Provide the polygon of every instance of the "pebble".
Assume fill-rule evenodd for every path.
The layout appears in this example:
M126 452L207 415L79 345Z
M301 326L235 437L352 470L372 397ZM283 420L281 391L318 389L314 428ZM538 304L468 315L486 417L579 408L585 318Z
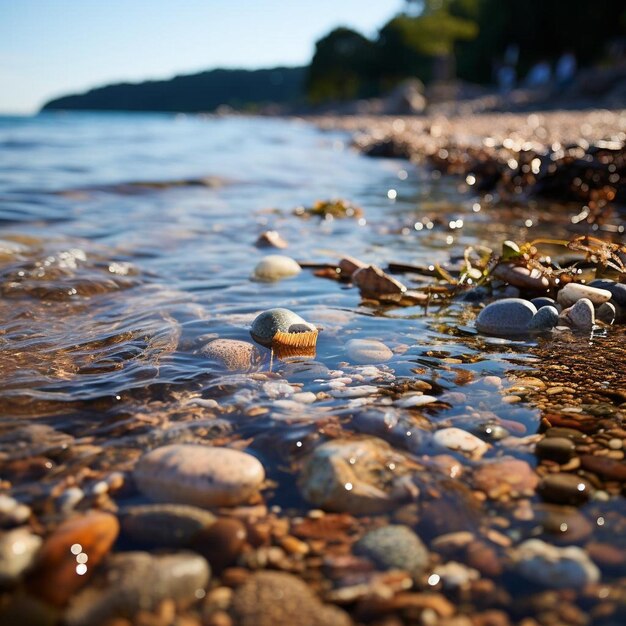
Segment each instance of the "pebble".
M570 460L575 453L575 446L572 440L564 437L546 437L536 444L535 450L536 454L539 458L552 460L558 463L565 463Z
M393 357L393 353L390 348L380 341L371 339L351 339L346 344L345 348L348 356L351 361L358 364L375 364L384 362L389 360Z
M588 299L592 304L599 305L610 300L612 296L611 292L607 290L587 285L576 283L569 283L557 293L557 302L566 307L570 307L582 299Z
M411 408L424 406L438 401L438 398L430 395L416 394L406 394L395 401L396 406L403 408Z
M197 534L191 545L192 549L207 559L213 571L220 573L225 568L234 564L246 545L247 533L245 525L239 519L221 518Z
M146 552L136 552L117 553L108 560L100 585L85 589L73 599L63 621L69 626L81 626L85 624L98 624L114 618L126 618L131 619L140 611L155 611L165 599L177 602L188 602L203 596L210 577L210 569L205 559L199 555L189 552L181 552L163 555L152 555Z
M42 542L40 537L31 533L27 528L18 528L7 532L0 534L0 587L12 585L20 579L22 575L32 564Z
M626 482L626 464L623 460L619 460L603 456L597 456L586 454L581 456L581 464L583 468L600 476L607 480L615 480L623 483Z
M594 529L592 524L583 513L580 512L576 507L545 503L540 503L534 506L534 519L542 528L544 533L549 533L551 543L559 543L569 545L582 542L590 536Z
M527 331L528 324L537 311L534 305L528 301L518 298L507 298L489 304L481 311L476 320L476 328L481 332L488 334L503 336L523 334Z
M230 612L236 626L352 626L352 621L345 612L334 606L322 604L307 584L295 576L287 573L271 571L261 571L253 574L240 586L234 592Z
M260 356L256 347L251 342L229 339L217 339L205 345L201 350L202 354L215 361L220 365L230 371L246 371L250 369L259 362Z
M471 582L480 579L480 573L475 569L454 561L451 561L444 564L436 566L433 570L433 574L439 577L444 587L450 589L467 588Z
M349 279L357 270L367 267L367 264L353 257L347 256L341 259L338 265L341 272L341 277Z
M549 281L538 269L529 269L525 267L512 264L499 264L493 272L493 276L509 284L522 289L539 290L546 290L549 286Z
M556 474L550 474L544 477L539 484L538 491L545 500L556 503L577 505L587 501L591 494L591 485L585 480L575 475L561 472Z
M553 306L544 306L538 309L537 313L533 316L528 325L528 330L536 330L538 331L549 330L553 328L558 324L559 318L559 311Z
M190 444L177 444L158 448L144 455L136 465L133 475L138 488L143 494L156 501L194 505L202 507L223 506L231 506L247 502L253 494L257 493L265 477L264 467L255 457L247 453L233 449Z
M261 232L261 234L258 237L255 244L258 247L271 247L281 249L287 248L288 244L286 240L276 231L272 230Z
M379 391L378 387L370 385L363 385L351 387L346 387L346 385L331 389L330 395L337 398L360 398L377 394Z
M20 503L13 498L5 494L0 494L0 528L7 528L23 524L27 522L31 515L31 509L26 505Z
M216 520L215 516L207 510L196 507L176 504L147 504L127 507L121 511L120 516L121 526L123 534L134 542L141 545L146 544L163 547L185 547L203 529L214 524Z
M560 319L573 328L580 330L589 331L593 329L595 318L594 308L592 303L589 299L583 298L576 301L574 305L569 308L563 310L560 315Z
M255 268L253 276L256 280L268 282L273 282L298 275L301 271L300 265L292 258L282 255L268 255L261 260Z
M611 326L615 322L617 314L615 305L610 302L606 302L601 305L598 308L596 312L596 319Z
M489 445L474 435L464 430L454 427L440 429L434 433L433 438L434 443L439 446L464 453L475 459L481 458L489 449Z
M28 587L33 594L56 606L63 606L75 592L87 582L98 565L109 552L119 533L119 524L116 517L111 514L93 510L84 515L72 517L61 524L45 541L39 552L33 571L28 581ZM84 563L82 554L88 557Z
M398 296L406 291L406 287L396 279L385 273L379 268L375 266L369 266L356 270L352 276L352 281L359 289L363 296L377 298L381 296Z
M338 439L327 442L317 447L305 462L299 477L298 484L303 495L309 502L325 510L361 514L383 512L394 508L399 502L415 495L415 486L406 481L410 469L405 456L395 451L386 441L373 437L346 440Z
M538 311L543 307L550 306L555 307L556 303L554 299L549 297L544 296L531 299L530 302L535 306Z
M611 299L620 306L626 307L626 283L618 283L614 281L606 279L595 279L588 284L592 287L611 292Z
M312 331L317 332L317 329L295 313L285 308L275 308L263 312L256 317L251 326L251 334L254 340L263 345L270 346L277 332L288 333L303 333Z
M526 495L533 495L538 483L539 479L533 468L523 460L511 458L501 458L496 460L486 463L475 470L473 478L475 487L486 493L489 498L498 499L504 496L519 497Z
M427 548L419 537L409 528L403 525L388 525L366 533L354 546L354 554L368 558L379 568L384 570L395 569L403 570L416 577L423 573L428 565L429 555Z
M507 437L511 434L507 429L500 425L492 422L485 423L482 423L472 428L472 433L479 437L485 441L498 441Z
M597 567L580 547L574 546L559 548L538 539L529 539L518 546L512 553L513 568L516 572L534 583L550 589L579 588L591 583L599 582L600 573Z

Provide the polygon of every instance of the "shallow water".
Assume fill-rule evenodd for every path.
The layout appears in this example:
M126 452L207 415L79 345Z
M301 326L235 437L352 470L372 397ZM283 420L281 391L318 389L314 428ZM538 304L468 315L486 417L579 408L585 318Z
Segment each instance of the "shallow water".
M531 396L512 401L507 391L519 376L546 373L562 352L579 354L623 344L624 332L613 328L594 337L570 337L562 349L542 340L501 340L478 337L472 328L475 305L463 302L428 307L390 308L363 303L356 288L315 276L309 268L293 279L265 284L250 279L255 263L272 251L254 246L260 232L276 229L291 245L283 252L303 262L335 264L345 254L384 266L389 262L425 266L457 259L467 245L498 245L505 238L521 240L583 232L570 221L571 210L552 207L493 207L468 193L459 181L436 177L403 161L366 159L350 149L348 135L320 131L299 121L108 114L46 114L31 118L0 118L0 366L1 388L0 455L12 467L5 476L7 491L44 514L70 481L85 490L113 470L129 470L141 451L175 441L235 440L250 437L250 450L262 460L277 486L267 494L267 503L305 510L288 465L320 442L325 428L370 433L360 414L374 407L408 417L425 433L443 425L475 430L481 423L500 423L517 438L537 433L545 406ZM223 372L201 355L201 347L215 337L249 340L249 324L261 310L278 306L290 308L321 328L314 365L271 361L267 349L256 375ZM306 220L294 215L294 208L327 198L345 198L363 208L365 219ZM351 365L343 347L350 338L377 338L394 350L393 359L375 368ZM427 382L439 401L417 412L393 408L392 401L415 379ZM351 377L348 387L373 384L378 390L358 398L328 395L330 379ZM320 395L312 404L295 404L284 380ZM392 443L421 457L431 451L411 434ZM61 447L31 430L34 424L44 424L69 437ZM590 507L589 516L624 505L620 496ZM595 393L596 382L577 378L575 396ZM614 387L625 386L618 355L613 360ZM534 454L521 445L514 455L536 464ZM502 391L482 382L487 375L502 378ZM495 441L486 458L512 451ZM132 491L117 498L121 505L138 499ZM562 401L577 410L577 397ZM619 402L606 399L614 413ZM531 530L515 530L518 538Z

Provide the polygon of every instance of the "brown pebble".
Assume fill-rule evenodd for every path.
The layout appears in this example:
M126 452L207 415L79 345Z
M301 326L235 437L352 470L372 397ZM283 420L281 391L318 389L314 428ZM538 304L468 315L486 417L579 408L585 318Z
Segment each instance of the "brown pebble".
M199 532L195 537L191 545L192 549L207 559L213 571L220 573L227 567L234 564L246 545L247 533L245 525L240 521L236 519L223 518L217 520L213 525Z
M33 573L28 581L28 588L34 594L55 606L64 606L72 595L88 581L96 567L109 551L119 533L119 525L116 517L108 513L90 510L87 514L71 518L61 524L45 541L40 551ZM88 556L85 564L80 557L81 554Z
M606 457L602 457L591 455L581 455L581 464L584 469L599 475L607 479L616 480L620 482L626 482L626 463L619 460Z

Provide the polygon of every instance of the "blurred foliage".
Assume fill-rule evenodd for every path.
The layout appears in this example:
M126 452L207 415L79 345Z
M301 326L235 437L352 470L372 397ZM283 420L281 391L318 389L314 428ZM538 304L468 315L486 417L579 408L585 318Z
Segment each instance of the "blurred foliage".
M315 102L327 100L345 100L381 94L405 78L416 77L427 83L443 76L436 71L437 62L447 58L457 77L467 81L483 84L493 82L494 70L504 59L508 47L517 46L519 53L516 68L518 76L523 77L532 65L543 59L554 61L567 50L574 53L580 66L603 59L609 42L626 34L626 4L621 0L406 0L406 10L382 26L376 38L372 41L351 29L338 28L319 41L308 73L307 88L309 98Z

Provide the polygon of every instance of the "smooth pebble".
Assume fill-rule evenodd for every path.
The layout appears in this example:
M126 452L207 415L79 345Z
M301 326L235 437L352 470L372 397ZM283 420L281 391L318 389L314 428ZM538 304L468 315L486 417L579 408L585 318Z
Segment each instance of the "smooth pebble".
M392 358L393 354L390 348L380 341L371 339L352 339L347 342L345 347L347 355L352 362L359 364L373 364L385 362Z
M527 332L528 325L537 310L531 302L518 298L506 298L489 304L481 311L476 320L476 328L481 332L488 334L503 336L523 334Z
M261 260L254 269L254 278L259 281L272 282L295 276L301 272L301 266L293 259L283 255L268 255Z

